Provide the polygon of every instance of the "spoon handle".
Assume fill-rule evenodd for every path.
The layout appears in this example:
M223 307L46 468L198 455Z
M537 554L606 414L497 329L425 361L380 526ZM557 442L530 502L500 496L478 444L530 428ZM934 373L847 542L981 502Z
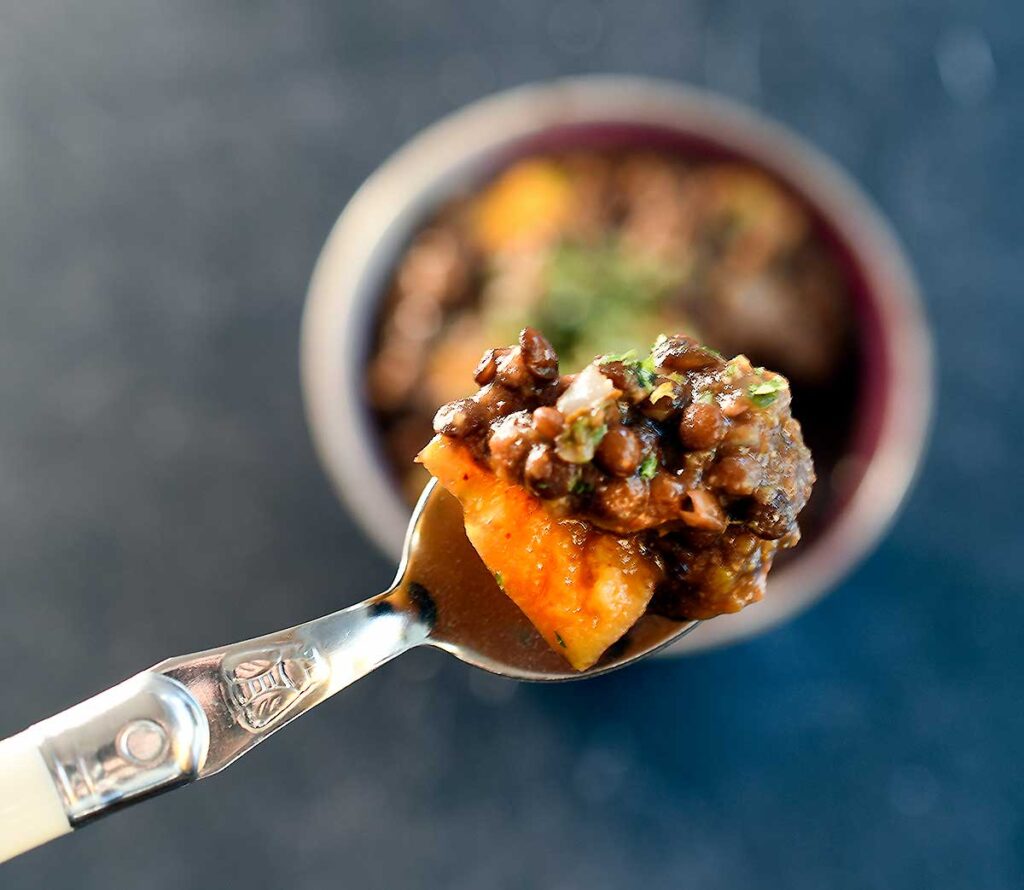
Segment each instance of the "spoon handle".
M143 672L0 743L0 862L73 830L106 811L197 779L209 742L209 724L197 701L180 683L154 671Z
M113 810L218 772L290 721L395 656L426 640L430 628L401 588L397 588L349 608L287 630L219 648L167 660L0 743L0 863L77 828Z

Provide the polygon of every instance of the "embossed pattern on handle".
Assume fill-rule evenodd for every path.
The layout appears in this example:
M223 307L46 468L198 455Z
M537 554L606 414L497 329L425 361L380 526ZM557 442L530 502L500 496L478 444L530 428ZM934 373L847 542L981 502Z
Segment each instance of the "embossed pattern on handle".
M296 717L385 662L428 638L430 627L399 587L349 608L281 632L216 649L171 659L155 666L153 670L173 679L188 689L206 715L209 726L209 750L200 771L200 777L216 773Z
M219 771L292 719L322 699L329 679L328 661L313 644L297 639L291 631L222 648L172 659L155 666L154 670L177 681L189 691L206 715L210 728L210 745L199 775L206 776Z

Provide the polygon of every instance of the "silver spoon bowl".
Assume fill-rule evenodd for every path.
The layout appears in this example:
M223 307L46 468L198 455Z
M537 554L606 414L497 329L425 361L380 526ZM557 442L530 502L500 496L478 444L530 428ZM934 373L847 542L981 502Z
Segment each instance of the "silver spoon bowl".
M433 481L425 488L409 525L403 559L391 589L346 609L274 634L167 660L64 712L39 723L0 744L0 802L22 796L26 807L52 803L48 830L37 829L12 806L0 806L0 861L83 825L105 813L218 772L292 720L386 662L412 648L426 644L445 650L468 664L511 679L530 681L564 681L591 677L625 666L676 640L696 625L647 614L589 670L577 673L543 639L513 602L501 591L465 536L462 511L458 501ZM36 768L48 787L26 790L22 776Z

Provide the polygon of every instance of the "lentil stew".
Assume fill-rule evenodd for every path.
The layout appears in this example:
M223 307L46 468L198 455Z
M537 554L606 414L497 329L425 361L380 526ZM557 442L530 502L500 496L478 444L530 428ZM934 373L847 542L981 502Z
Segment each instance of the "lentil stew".
M410 503L414 502L427 476L410 462L427 436L436 405L468 395L475 361L489 344L511 341L528 324L544 331L560 356L563 370L578 371L595 355L646 348L661 330L682 331L728 354L745 353L756 364L776 368L797 386L804 433L822 477L801 524L811 539L853 479L846 464L862 387L846 264L823 225L802 198L768 172L745 160L683 149L609 149L543 151L514 160L488 180L449 200L418 228L399 259L382 302L368 368L368 398L390 468Z
M524 328L516 346L487 350L476 368L477 394L445 404L434 417L435 440L420 455L421 462L464 503L470 539L510 595L555 647L579 649L567 655L575 666L588 666L648 608L676 620L703 619L738 610L761 598L774 555L800 541L797 518L810 496L816 475L798 423L791 415L789 381L738 356L730 360L686 335L659 337L651 352L602 355L576 374L560 375L558 355L550 342L535 329ZM585 585L611 563L617 566L610 581L605 573L602 596L624 604L628 617L592 615L573 589ZM567 622L583 611L592 624L567 638ZM570 599L562 615L549 615L551 597ZM521 569L519 550L533 555ZM515 498L518 507L493 504ZM600 633L599 645L593 645L592 633Z

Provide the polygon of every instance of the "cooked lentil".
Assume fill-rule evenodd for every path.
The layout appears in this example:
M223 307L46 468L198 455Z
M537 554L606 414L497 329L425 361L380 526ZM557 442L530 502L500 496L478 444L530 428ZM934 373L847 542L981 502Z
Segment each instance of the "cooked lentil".
M800 536L797 518L810 496L815 475L799 424L791 415L789 383L778 374L754 366L742 355L728 360L684 334L660 338L648 357L601 356L577 374L559 376L556 351L537 330L525 328L516 346L487 352L477 378L486 381L474 397L452 401L436 412L434 430L469 445L476 460L505 480L524 486L560 518L580 520L618 535L634 537L663 574L653 607L674 618L705 618L739 609L762 596L766 575L777 550L795 546Z
M368 368L368 395L388 461L410 504L415 502L427 474L411 461L428 435L436 406L471 392L474 363L489 344L509 341L527 324L544 331L562 359L562 372L580 370L593 355L646 347L661 330L684 331L732 355L740 352L785 374L800 391L799 411L822 478L800 522L809 539L852 484L850 471L833 472L850 448L855 406L862 396L845 261L804 201L770 173L743 161L695 151L612 149L593 151L555 151L521 158L438 207L413 234L386 287ZM659 375L659 399L642 404L641 413L656 423L678 417L680 437L693 449L720 436L715 412L694 408L690 392L666 375ZM509 390L491 397L514 404L526 373L551 380L550 356L534 352L535 344L525 351L526 367L501 361L508 350L490 350L474 373L479 387L498 381ZM640 385L615 362L602 369L627 396ZM672 368L708 358L704 349L672 357ZM736 445L753 432L731 427L729 444Z

